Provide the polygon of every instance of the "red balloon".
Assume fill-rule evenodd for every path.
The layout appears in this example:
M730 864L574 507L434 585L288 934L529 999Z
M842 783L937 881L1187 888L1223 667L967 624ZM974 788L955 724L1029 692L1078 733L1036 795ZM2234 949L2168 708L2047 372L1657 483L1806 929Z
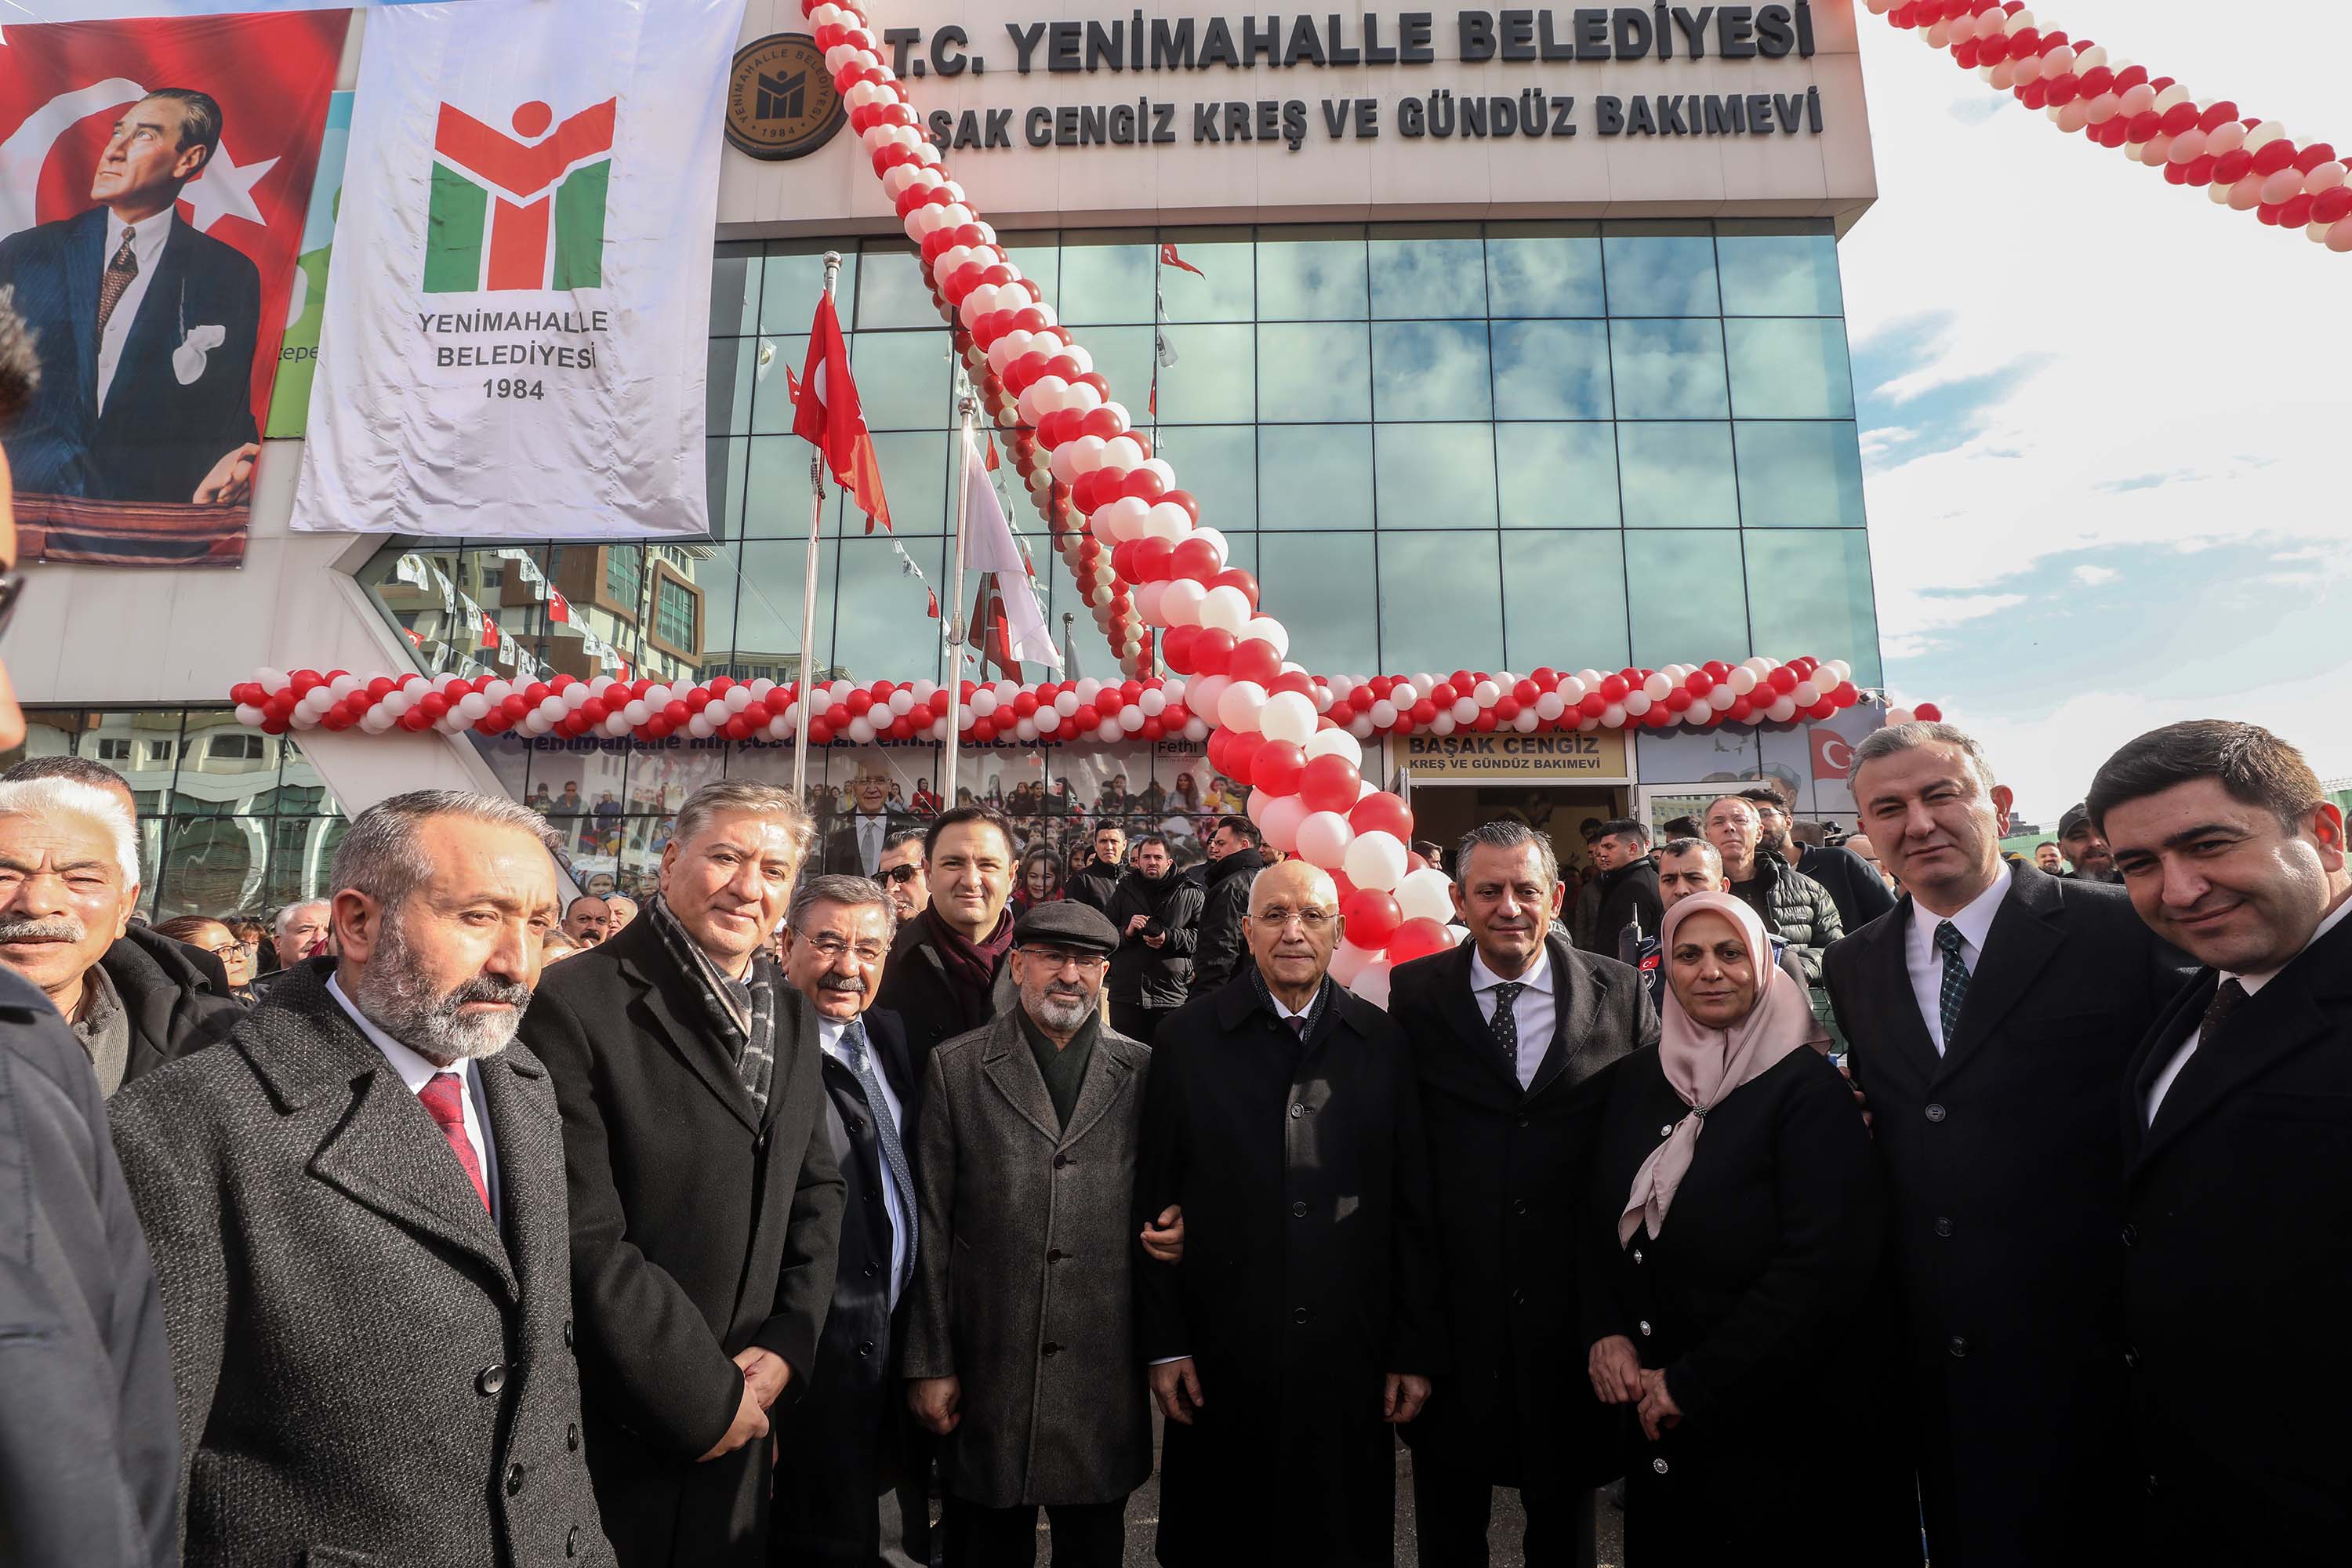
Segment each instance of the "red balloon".
M1620 702L1627 694L1630 689L1629 683L1622 675L1609 675L1602 679L1597 694L1603 699L1603 707Z
M1120 495L1150 502L1158 500L1167 493L1166 482L1160 473L1148 468L1138 468L1128 471L1119 486Z
M1307 760L1299 779L1298 793L1302 802L1314 811L1347 812L1353 806L1360 792L1361 780L1358 767L1342 756L1326 753Z
M1918 720L1927 722L1937 722L1942 721L1943 715L1938 705L1931 702L1922 702L1915 706L1914 712Z
M1358 836L1373 831L1386 832L1406 843L1411 842L1413 818L1404 802L1393 794L1381 792L1360 799L1349 812L1350 826Z
M1198 628L1198 636L1192 649L1192 659L1196 672L1202 675L1232 675L1231 661L1235 644L1231 634L1220 628Z
M1437 921L1423 918L1406 921L1396 930L1386 946L1386 955L1391 963L1402 963L1447 951L1455 944L1447 928Z
M1258 584L1251 574L1237 568L1229 567L1217 573L1210 582L1209 586L1232 586L1240 590L1244 595L1254 612L1259 607L1260 598Z
M1172 546L1171 564L1174 574L1181 578L1188 578L1206 584L1221 570L1213 544L1196 536L1188 536Z
M1169 541L1155 536L1135 542L1136 574L1126 578L1131 582L1157 582L1170 580L1174 574L1172 563L1173 546Z
M1226 776L1238 784L1252 784L1255 774L1255 757L1268 743L1256 732L1232 732L1226 747Z
M1302 776L1310 764L1302 748L1292 742L1262 742L1249 763L1247 782L1252 788L1264 791L1272 796L1283 796L1300 792Z
M1345 923L1345 938L1355 945L1376 952L1388 945L1403 922L1401 908L1391 893L1369 889L1358 889L1341 900L1339 911Z
M1171 671L1181 675L1199 673L1193 662L1193 650L1202 628L1192 626L1169 627L1161 636L1161 658Z
M1271 689L1272 684L1282 673L1282 659L1272 644L1256 637L1251 637L1234 645L1224 673L1236 680L1248 680ZM1229 635L1219 631L1215 636L1225 637Z
M1315 694L1312 678L1303 671L1286 670L1277 676L1268 687L1269 695L1288 691L1294 691L1312 699Z

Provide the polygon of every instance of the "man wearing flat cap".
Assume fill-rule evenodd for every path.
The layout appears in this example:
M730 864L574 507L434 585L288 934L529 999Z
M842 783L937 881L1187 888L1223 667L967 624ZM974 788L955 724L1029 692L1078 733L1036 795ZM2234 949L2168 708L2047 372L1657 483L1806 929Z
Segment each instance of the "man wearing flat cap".
M1144 1373L1137 1357L1131 1288L1137 1238L1129 1223L1149 1048L1102 1023L1101 987L1119 935L1108 918L1086 904L1066 900L1035 906L1017 921L1008 963L1020 1001L981 1029L944 1041L931 1056L920 1103L915 1166L921 1234L903 1353L908 1402L919 1422L940 1436L947 1561L953 1565L1034 1562L1039 1507L1049 1516L1056 1568L1115 1568L1124 1558L1126 1500L1152 1468L1151 1437Z

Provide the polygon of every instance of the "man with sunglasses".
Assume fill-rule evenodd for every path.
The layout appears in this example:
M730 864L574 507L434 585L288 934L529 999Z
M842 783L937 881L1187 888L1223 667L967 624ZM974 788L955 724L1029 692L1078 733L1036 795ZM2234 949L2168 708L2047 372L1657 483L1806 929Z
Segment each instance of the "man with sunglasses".
M1136 1237L1129 1217L1150 1049L1102 1023L1101 987L1119 935L1105 915L1065 899L1035 906L1015 923L1008 963L1020 999L984 1027L943 1042L929 1059L913 1164L921 1198L915 1276L903 1355L908 1403L921 1425L940 1437L947 1562L974 1564L1034 1562L1039 1508L1047 1513L1057 1566L1114 1568L1124 1560L1126 1500L1151 1470L1151 1434L1145 1381L1136 1363L1133 1275Z
M887 837L875 879L886 889L898 922L903 923L913 919L928 906L929 895L925 868L925 828L915 826L895 830Z
M1444 1359L1428 1160L1412 1052L1390 1016L1335 984L1327 973L1343 928L1331 876L1305 861L1287 861L1254 878L1249 910L1249 962L1229 984L1181 1008L1157 1033L1136 1182L1138 1218L1180 1205L1189 1235L1182 1261L1139 1265L1139 1342L1166 1426L1157 1555L1168 1568L1231 1562L1389 1563L1394 1547L1395 1426L1415 1418Z

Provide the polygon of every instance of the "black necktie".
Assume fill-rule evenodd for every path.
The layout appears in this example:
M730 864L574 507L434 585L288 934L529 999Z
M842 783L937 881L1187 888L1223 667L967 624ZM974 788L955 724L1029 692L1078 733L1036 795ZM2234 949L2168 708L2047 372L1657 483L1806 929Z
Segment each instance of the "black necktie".
M1524 983L1502 982L1495 986L1496 1006L1490 1021L1490 1031L1502 1053L1505 1066L1515 1079L1517 1075L1519 1040L1515 1008L1516 997L1528 988Z
M2239 981L2233 978L2221 983L2200 1019L2199 1048L2200 1053L2214 1043L2227 1021L2238 1007L2249 999L2248 994Z
M1950 921L1943 921L1937 929L1934 939L1942 954L1942 976L1939 997L1939 1010L1944 1048L1948 1051L1955 1040L1970 975L1964 958L1962 935Z

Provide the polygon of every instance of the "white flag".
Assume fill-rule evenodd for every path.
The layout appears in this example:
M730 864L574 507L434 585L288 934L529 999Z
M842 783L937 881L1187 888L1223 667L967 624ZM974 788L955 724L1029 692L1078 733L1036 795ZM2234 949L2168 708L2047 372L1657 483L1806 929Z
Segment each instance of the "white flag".
M704 429L709 300L726 79L746 0L473 0L373 8L368 16L345 174L293 527L298 530L526 538L623 538L707 532Z
M995 574L1006 620L1010 655L1013 659L1060 668L1061 658L1047 627L1028 572L979 452L966 439L964 479L967 531L966 563L972 570ZM975 628L975 635L985 637L984 628Z

